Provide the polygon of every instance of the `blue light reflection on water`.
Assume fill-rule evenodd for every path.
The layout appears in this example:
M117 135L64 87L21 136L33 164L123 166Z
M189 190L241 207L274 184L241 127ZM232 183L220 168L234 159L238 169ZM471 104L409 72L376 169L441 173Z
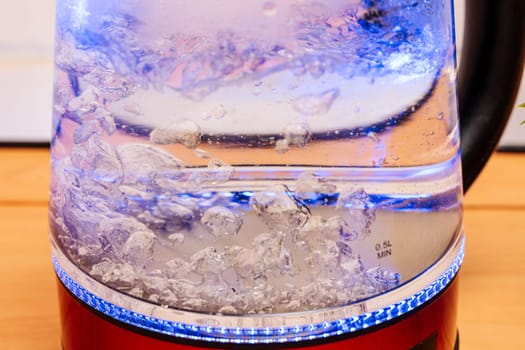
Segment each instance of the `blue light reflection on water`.
M455 189L450 192L436 196L423 193L416 196L413 194L398 194L394 195L372 194L368 194L369 200L366 204L368 208L402 211L434 211L439 209L448 208L456 205L458 201L458 193ZM229 192L225 193L213 192L208 192L205 194L184 193L177 195L181 198L211 198L217 195L227 198L233 203L239 204L243 206L248 206L251 198L255 193L251 191L240 191L238 192ZM317 194L315 198L301 199L301 202L309 206L335 206L341 194L336 193L334 194ZM292 191L288 195L295 196Z
M459 270L464 254L464 243L461 243L459 253L445 272L422 290L404 300L377 310L337 321L289 327L266 328L231 328L193 325L159 319L152 316L148 316L119 307L91 293L70 277L59 264L56 258L52 258L57 275L67 289L80 300L97 311L118 321L140 328L160 334L198 341L240 344L283 343L295 342L319 339L355 332L384 323L411 311L429 301L444 289L453 279Z

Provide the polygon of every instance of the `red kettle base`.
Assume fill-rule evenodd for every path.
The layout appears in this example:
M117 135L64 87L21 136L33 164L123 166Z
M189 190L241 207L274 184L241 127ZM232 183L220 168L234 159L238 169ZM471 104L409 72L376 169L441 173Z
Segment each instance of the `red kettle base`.
M368 349L450 350L459 349L456 322L458 291L458 276L440 293L428 302L408 313L378 326L340 336L306 342L285 344L253 345L254 349L309 349L313 350ZM64 350L113 350L117 349L128 350L141 350L145 349L166 350L225 349L244 349L253 347L248 345L216 344L184 340L179 338L160 335L122 323L103 315L78 299L58 280L58 290L62 327L62 345Z

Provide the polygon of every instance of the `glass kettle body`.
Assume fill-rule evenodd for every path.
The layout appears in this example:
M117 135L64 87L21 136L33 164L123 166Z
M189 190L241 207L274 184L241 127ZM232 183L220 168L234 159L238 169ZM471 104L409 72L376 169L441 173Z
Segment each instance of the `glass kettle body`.
M441 349L451 349L455 343L455 276L463 258L462 203L463 194L457 104L453 12L449 0L402 1L339 0L324 2L311 0L275 1L144 1L58 0L57 5L56 61L50 204L50 226L55 268L59 278L65 349L120 347L172 349L199 347L294 346L329 348L341 342L365 348L379 344L396 344L397 348L413 348L426 343Z

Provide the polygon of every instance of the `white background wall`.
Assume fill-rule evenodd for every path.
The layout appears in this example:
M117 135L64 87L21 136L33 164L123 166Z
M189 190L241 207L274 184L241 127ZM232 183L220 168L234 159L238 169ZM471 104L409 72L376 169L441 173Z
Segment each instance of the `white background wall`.
M49 140L51 119L52 70L53 28L54 16L54 0L0 0L0 69L0 142L45 142ZM525 110L516 108L502 140L502 145L511 146L525 145L525 126L520 126L521 121L525 119ZM462 20L464 13L463 0L455 0L458 32L460 38L463 25ZM525 84L523 84L518 101L525 102Z
M49 140L51 125L52 63L54 28L54 0L0 0L0 66L0 142L45 142Z

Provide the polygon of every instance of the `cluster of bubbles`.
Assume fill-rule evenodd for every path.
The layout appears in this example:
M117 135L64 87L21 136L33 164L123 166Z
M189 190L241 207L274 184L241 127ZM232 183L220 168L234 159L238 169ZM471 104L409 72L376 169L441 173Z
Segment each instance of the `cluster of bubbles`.
M175 33L144 42L139 33L142 25L140 19L129 14L112 12L90 19L88 24L77 27L74 13L59 13L57 24L56 64L58 69L54 101L55 129L59 134L61 119L68 118L80 124L74 134L75 144L81 144L93 136L112 135L118 128L133 133L110 108L111 104L134 95L140 89L174 90L187 98L199 101L222 86L250 79L254 81L254 95L260 89L265 76L280 71L291 71L297 76L308 74L314 78L321 78L325 73L338 74L342 80L365 74L370 77L397 72L408 72L412 74L435 71L440 40L432 12L435 0L380 1L364 0L359 6L353 5L331 17L317 16L307 11L299 11L295 16L296 25L293 43L264 42L255 38L244 38L233 32L219 32L216 37L193 36L188 34ZM291 147L304 147L313 136L307 121L308 117L326 113L340 94L338 87L328 87L323 91L298 96L289 102L301 121L282 126L280 137L272 141L276 153L287 153ZM209 157L198 148L201 141L202 131L194 116L190 119L181 118L148 132L150 141L156 144L179 143L195 151L197 156ZM204 121L224 118L229 106L219 104L202 117ZM139 104L132 102L121 107L126 112L144 118ZM263 5L263 12L268 16L279 10L275 3L268 1Z
M128 144L113 146L94 134L87 141L74 147L69 158L53 161L52 209L54 214L53 231L58 242L67 255L87 273L107 285L140 298L174 308L230 314L297 311L345 304L380 293L396 286L400 281L400 275L377 267L367 268L353 246L355 242L369 236L375 216L375 208L367 193L361 189L343 191L325 178L313 173L304 173L294 182L288 185L278 184L252 192L211 192L207 190L230 179L235 169L217 159L211 159L207 169L188 169L172 155L146 144ZM327 203L332 206L329 217L316 214L316 208Z
M359 6L353 5L332 17L320 16L303 9L294 14L295 27L294 40L290 43L265 42L256 38L244 38L233 32L223 31L212 37L175 33L144 42L139 35L141 20L129 14L111 13L91 19L88 24L79 27L72 24L76 17L75 13L58 14L57 66L68 74L77 95L82 84L79 80L103 90L106 98L115 100L132 94L137 87L164 89L172 88L193 99L201 99L221 85L254 76L260 77L277 70L291 70L297 75L309 74L317 79L327 72L337 72L343 79L358 75L374 76L393 72L434 72L441 40L438 19L433 12L436 0L381 1L363 0ZM273 12L279 9L269 1L262 12ZM311 106L298 104L297 108L310 114L312 110ZM336 92L328 91L319 98L333 99Z
M374 205L365 190L343 188L314 173L304 173L295 181L249 192L214 191L231 180L235 172L234 167L200 149L202 131L197 123L184 118L148 133L150 143L113 144L108 137L118 129L118 118L110 111L109 104L130 97L139 89L175 89L191 99L201 99L224 83L278 69L292 69L296 75L309 74L315 78L335 69L347 78L363 69L409 66L418 60L403 61L398 55L416 55L414 43L431 39L431 32L417 32L400 11L380 7L386 2L364 1L366 7L347 11L337 18L309 18L298 31L298 41L305 45L301 51L277 45L259 47L225 32L216 41L175 35L146 45L140 41L137 32L138 20L130 15L113 14L102 17L96 32L87 28L59 30L56 61L59 71L55 93L55 111L57 130L62 117L76 122L71 151L67 157L52 160L53 180L51 190L52 230L62 249L82 269L101 282L136 297L173 308L228 314L241 314L296 311L342 305L387 291L400 283L400 275L375 266L367 268L354 248L355 242L369 236L375 216ZM324 114L340 93L335 88L293 100L293 108L302 115ZM275 150L284 154L291 146L304 147L313 135L306 123L295 123L284 126L281 139L275 141ZM187 168L181 160L155 145L181 144L209 162L204 168ZM205 117L219 119L226 114L225 106L219 105ZM331 216L317 215L316 206L332 205ZM140 105L126 105L126 111L141 115ZM412 1L410 6L424 8L425 1ZM264 10L269 14L277 10L269 4ZM410 4L397 1L399 9Z

